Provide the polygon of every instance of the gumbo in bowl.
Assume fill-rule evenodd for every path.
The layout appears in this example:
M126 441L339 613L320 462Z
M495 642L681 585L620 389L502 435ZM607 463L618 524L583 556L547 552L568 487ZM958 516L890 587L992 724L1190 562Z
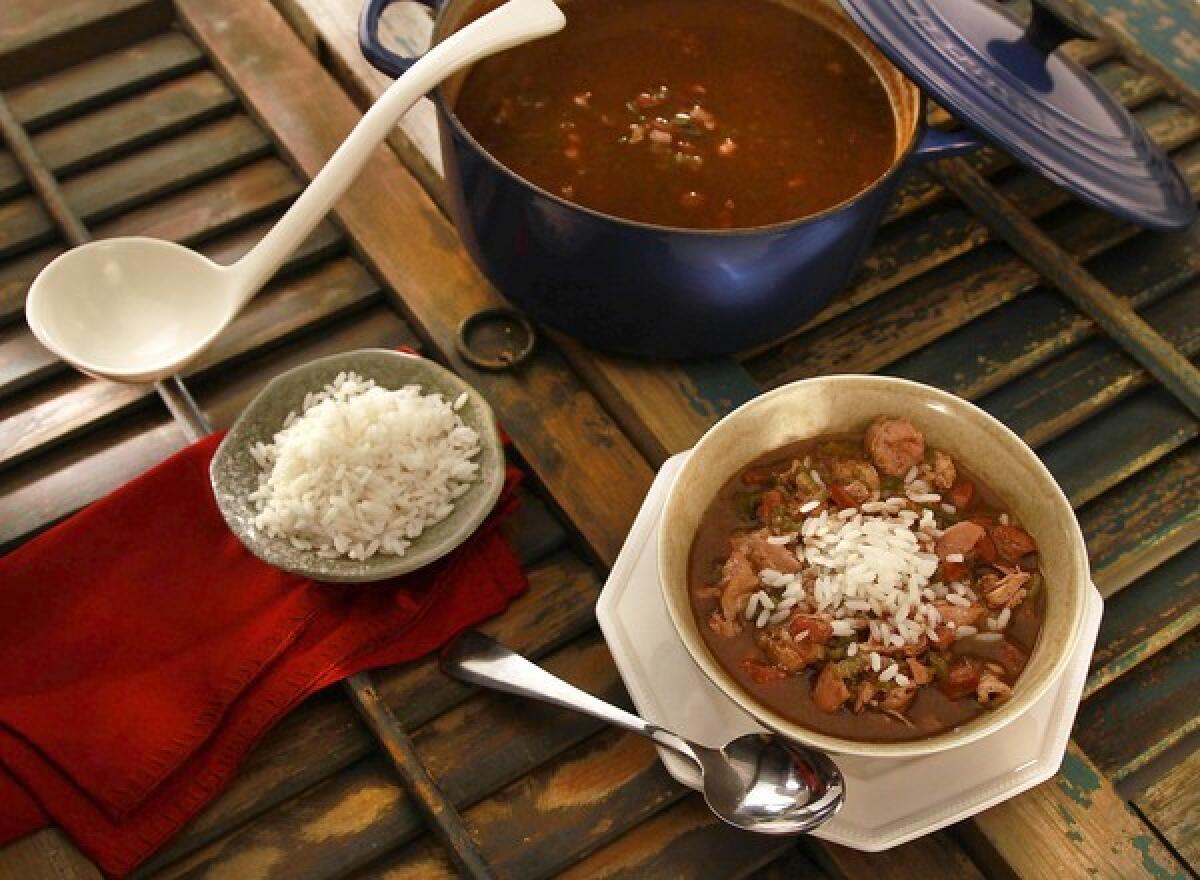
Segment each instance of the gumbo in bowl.
M739 685L783 717L830 736L867 741L911 740L949 730L1008 700L1032 650L1041 625L1044 597L1036 544L996 496L948 452L928 445L920 428L904 418L880 416L859 433L831 435L798 441L764 455L726 482L702 518L690 553L690 600L708 650Z

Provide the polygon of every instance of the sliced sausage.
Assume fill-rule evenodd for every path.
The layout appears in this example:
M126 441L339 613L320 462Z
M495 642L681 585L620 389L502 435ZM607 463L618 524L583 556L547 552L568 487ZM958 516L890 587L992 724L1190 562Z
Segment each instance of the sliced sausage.
M975 693L980 680L980 674L974 665L966 661L961 661L951 666L945 679L939 683L939 687L949 699L959 699Z
M976 523L969 521L963 521L954 524L945 530L936 543L936 553L940 559L945 560L947 556L957 554L965 556L971 553L977 543L985 534L984 529Z
M968 508L975 494L975 488L973 483L968 480L958 480L948 491L945 496L944 500L948 503L952 504L960 513Z
M1016 526L999 524L992 527L990 535L1000 556L1004 559L1013 562L1037 551L1036 544L1031 536L1024 530Z
M1023 669L1027 661L1025 653L1016 645L1006 639L1001 642L997 654L1001 665L1008 675L1016 677Z

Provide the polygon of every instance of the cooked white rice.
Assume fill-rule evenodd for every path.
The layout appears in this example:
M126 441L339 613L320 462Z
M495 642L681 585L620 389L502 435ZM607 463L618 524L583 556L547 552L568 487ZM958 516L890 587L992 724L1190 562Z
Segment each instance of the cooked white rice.
M451 515L456 500L469 490L478 475L479 436L456 412L467 400L462 394L452 404L436 393L425 395L417 384L392 391L351 372L341 373L320 392L307 394L299 413L291 412L270 444L256 443L250 450L260 469L258 488L248 496L257 510L253 525L270 536L287 540L298 549L315 551L320 557L366 560L378 553L401 556L424 530Z
M978 598L974 590L961 582L944 583L934 580L939 564L934 545L942 534L930 509L917 512L902 507L905 499L894 497L831 513L825 510L805 518L799 533L769 537L769 543L786 546L804 568L797 574L764 567L759 573L761 588L752 595L745 610L745 618L759 628L785 620L784 611L829 614L834 637L855 636L862 628L873 644L896 648L919 643L923 637L935 637L935 628L944 622L935 602L943 600L958 607L970 607ZM986 622L990 632L1003 632L1010 622L1012 612L1006 609ZM979 634L977 628L948 625L958 638ZM879 655L873 652L869 657L873 670L881 672ZM945 560L963 562L962 554L949 554Z

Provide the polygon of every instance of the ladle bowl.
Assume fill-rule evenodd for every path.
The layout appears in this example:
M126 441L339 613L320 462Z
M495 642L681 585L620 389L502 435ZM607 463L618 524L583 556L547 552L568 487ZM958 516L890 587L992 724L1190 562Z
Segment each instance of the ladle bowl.
M562 12L552 0L511 0L466 26L429 52L379 98L279 222L248 253L231 266L222 266L179 244L148 238L117 238L82 244L53 260L36 278L26 299L26 317L31 330L44 346L87 374L119 381L140 382L164 379L194 362L333 207L393 127L416 101L444 79L485 56L560 30L566 22Z
M133 382L157 380L178 371L189 362L180 359L181 351L199 357L242 306L229 279L232 268L221 266L193 250L172 242L138 236L94 241L60 255L36 277L25 305L28 323L41 343L87 374Z

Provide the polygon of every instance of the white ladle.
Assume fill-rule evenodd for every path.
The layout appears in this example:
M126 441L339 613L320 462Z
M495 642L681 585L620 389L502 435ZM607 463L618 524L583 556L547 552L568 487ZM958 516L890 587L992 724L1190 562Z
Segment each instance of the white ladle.
M348 188L375 149L412 105L445 78L483 57L562 29L566 18L552 0L510 0L438 44L398 79L374 104L286 214L253 249L231 266L222 266L179 244L143 237L97 240L64 253L39 272L25 301L28 324L41 343L78 369L95 376L129 382L153 381L171 376L202 353L302 242Z

